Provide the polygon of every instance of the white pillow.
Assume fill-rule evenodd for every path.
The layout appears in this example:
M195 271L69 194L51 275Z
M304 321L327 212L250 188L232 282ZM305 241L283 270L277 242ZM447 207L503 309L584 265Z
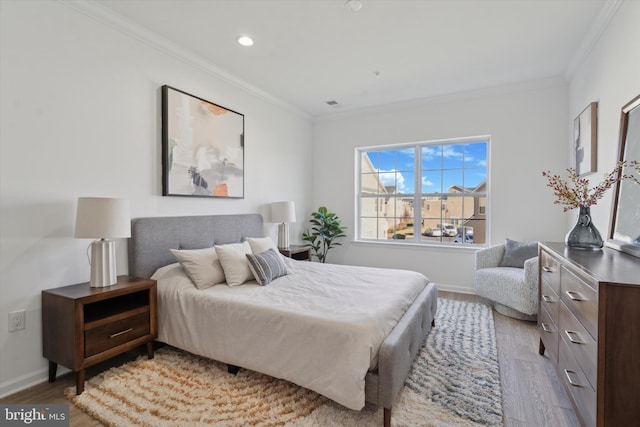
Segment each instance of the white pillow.
M181 250L171 249L172 254L176 257L182 267L198 289L204 289L220 283L225 282L225 275L215 247L193 250Z
M245 254L252 254L251 245L246 241L241 243L228 244L215 246L218 255L223 269L226 280L228 286L237 286L242 284L248 280L252 280L254 277L250 269L248 260Z
M253 253L258 254L262 253L272 248L278 252L276 245L274 243L270 237L256 238L249 238L249 237L245 239L249 244Z

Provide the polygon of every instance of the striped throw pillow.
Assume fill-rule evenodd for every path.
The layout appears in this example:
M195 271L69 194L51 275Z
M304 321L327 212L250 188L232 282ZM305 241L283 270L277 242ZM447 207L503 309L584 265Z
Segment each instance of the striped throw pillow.
M250 268L255 278L261 286L266 285L276 278L286 275L288 272L280 254L273 248L258 254L246 254Z

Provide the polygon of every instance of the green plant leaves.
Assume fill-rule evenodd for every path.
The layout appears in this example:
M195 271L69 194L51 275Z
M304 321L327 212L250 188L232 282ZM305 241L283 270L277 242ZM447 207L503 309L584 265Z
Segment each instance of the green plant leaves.
M347 227L341 226L339 217L334 213L329 212L325 206L320 206L316 212L312 212L310 222L313 226L311 230L303 233L303 240L310 243L313 252L320 262L325 263L328 251L333 247L341 245L341 242L334 242L334 240L342 237L346 237L345 231Z

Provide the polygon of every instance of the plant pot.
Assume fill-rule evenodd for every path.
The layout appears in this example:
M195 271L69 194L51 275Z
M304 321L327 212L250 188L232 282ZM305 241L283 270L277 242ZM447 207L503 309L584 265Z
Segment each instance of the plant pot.
M565 243L568 247L589 250L600 250L603 246L604 242L599 232L592 222L590 212L590 207L581 207L576 225L573 228L565 237Z

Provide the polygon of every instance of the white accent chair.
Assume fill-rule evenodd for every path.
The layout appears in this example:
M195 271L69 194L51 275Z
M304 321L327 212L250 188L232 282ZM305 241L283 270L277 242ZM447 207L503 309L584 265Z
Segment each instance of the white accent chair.
M533 321L537 320L538 300L538 257L529 258L524 263L524 268L510 267L500 267L505 251L505 243L481 250L476 253L476 259L474 279L474 285L476 294L490 300L493 309L502 314L511 317L524 320Z

